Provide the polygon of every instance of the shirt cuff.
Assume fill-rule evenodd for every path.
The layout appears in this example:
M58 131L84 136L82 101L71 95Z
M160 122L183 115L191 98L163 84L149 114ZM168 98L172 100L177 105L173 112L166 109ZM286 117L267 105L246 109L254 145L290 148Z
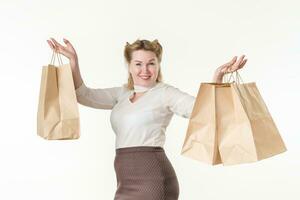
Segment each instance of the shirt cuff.
M84 94L87 90L87 88L85 84L83 82L75 91L77 96L84 95Z

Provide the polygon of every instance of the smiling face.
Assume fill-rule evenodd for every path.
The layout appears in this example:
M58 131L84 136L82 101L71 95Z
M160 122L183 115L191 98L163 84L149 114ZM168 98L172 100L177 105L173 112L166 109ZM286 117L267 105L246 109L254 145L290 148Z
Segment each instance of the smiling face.
M160 65L157 58L155 53L151 51L139 50L135 50L137 51L132 52L132 57L131 61L129 65L129 72L131 73L133 80L134 84L142 86L149 87L153 86L156 82L158 75Z

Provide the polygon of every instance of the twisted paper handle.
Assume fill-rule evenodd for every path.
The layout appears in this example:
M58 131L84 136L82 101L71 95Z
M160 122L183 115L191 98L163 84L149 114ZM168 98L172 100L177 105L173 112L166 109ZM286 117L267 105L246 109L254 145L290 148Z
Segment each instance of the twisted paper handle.
M57 58L59 65L60 66L64 65L63 64L62 60L61 55L54 50L53 49L52 57L50 63L51 65L55 65L55 59Z
M234 71L236 72L226 73L225 73L224 77L223 75L224 83L235 83L238 84L244 83L244 82L242 78L238 72L238 70ZM233 79L233 81L231 82L231 79ZM236 73L235 74L235 75L232 74ZM231 75L228 75L229 74Z

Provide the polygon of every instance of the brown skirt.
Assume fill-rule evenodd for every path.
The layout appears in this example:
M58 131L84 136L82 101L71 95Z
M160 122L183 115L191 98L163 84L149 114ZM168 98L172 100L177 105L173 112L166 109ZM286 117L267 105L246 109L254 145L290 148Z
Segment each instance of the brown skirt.
M114 200L178 200L179 192L179 186L176 174L172 165L167 157L163 148L162 147L144 146L139 146L135 147L128 147L116 149L116 154L114 162L114 166L117 180L117 188Z

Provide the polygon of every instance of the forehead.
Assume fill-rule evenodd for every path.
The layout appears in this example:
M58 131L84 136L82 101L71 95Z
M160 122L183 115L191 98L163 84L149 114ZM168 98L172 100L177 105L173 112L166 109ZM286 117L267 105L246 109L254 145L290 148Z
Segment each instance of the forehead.
M142 61L146 62L154 59L156 60L157 59L155 53L151 51L141 50L135 50L137 51L133 51L132 56L132 60L135 61L135 60Z

